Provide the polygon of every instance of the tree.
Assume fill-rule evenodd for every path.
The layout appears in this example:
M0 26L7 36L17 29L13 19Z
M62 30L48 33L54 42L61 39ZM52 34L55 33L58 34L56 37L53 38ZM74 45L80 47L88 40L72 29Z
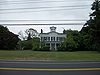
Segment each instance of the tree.
M18 35L16 35L8 30L9 29L1 25L0 26L0 49L6 49L4 50L11 49L15 49L18 41L19 41Z
M38 37L38 33L35 29L31 28L28 28L30 29L26 29L25 31L21 31L17 34L19 34L19 38L22 40L29 40L33 38L34 37Z
M92 49L96 50L100 50L100 1L99 0L95 0L92 5L92 8L91 8L93 11L94 12L90 14L90 20L88 20L86 24L84 26L81 31L86 32L88 33L85 35L89 35L90 45L91 43ZM84 31L83 29L88 29Z
M32 46L32 50L39 50L40 46L40 38L36 37L33 37L32 42L33 40Z
M75 30L70 30L72 29L68 30L64 30L65 35L66 33L66 39L65 37L64 42L62 42L59 48L61 48L58 50L69 51L75 51L77 48L78 44L78 40L79 32Z
M30 33L29 32L27 39L27 40L31 40L32 38Z
M18 44L18 49L23 50L32 50L32 46L33 48L32 43L33 43L32 40L31 38L31 40L27 40L19 41Z
M28 29L24 32L28 35L27 40L33 39L31 38L36 37L38 36L38 32L34 29L30 28L31 29Z
M19 41L18 44L18 49L23 50L38 50L40 46L40 39L37 37L33 37L32 39L28 40Z
M18 44L18 48L22 50L30 50L34 49L32 50L39 48L40 43L40 39L38 37L38 33L35 29L29 28L31 29L26 29L25 32L20 31L19 34L21 39L22 38L24 40L19 41Z
M18 32L19 37L18 35L18 37L22 40L26 40L27 38L23 32L22 31Z
M70 51L75 51L75 50L77 47L77 45L75 41L74 40L72 35L71 35L67 36L67 37L65 41L66 45L65 45L67 50Z

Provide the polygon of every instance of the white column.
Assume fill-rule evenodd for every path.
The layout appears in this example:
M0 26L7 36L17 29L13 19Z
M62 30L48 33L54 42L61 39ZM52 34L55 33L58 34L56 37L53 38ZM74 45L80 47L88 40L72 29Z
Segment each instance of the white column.
M51 42L51 38L50 36L50 40Z
M48 42L48 37L46 37L47 39Z
M55 41L57 41L57 37L55 37Z

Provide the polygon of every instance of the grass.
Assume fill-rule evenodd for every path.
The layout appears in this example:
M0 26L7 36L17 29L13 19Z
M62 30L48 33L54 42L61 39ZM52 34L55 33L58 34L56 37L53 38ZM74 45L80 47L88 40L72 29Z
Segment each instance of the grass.
M0 50L0 59L12 59L17 60L15 59L22 60L79 60L90 61L88 60L99 61L100 59L100 53L99 53L95 51L83 51L69 52L47 52L33 51L6 51Z

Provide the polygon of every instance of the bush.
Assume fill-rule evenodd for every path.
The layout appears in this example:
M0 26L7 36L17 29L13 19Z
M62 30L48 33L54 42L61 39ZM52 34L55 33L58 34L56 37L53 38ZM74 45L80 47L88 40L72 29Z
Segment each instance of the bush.
M64 47L60 46L59 46L57 50L58 51L66 51L66 49Z
M32 50L34 51L50 51L49 47L47 46L45 46L41 48L36 48Z
M25 40L23 41L19 41L18 44L18 49L25 50L32 50L32 40Z

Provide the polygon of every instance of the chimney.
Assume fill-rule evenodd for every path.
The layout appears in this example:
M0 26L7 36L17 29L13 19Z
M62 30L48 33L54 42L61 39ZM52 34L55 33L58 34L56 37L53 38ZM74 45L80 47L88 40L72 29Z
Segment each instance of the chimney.
M43 30L41 28L41 33L43 33Z

